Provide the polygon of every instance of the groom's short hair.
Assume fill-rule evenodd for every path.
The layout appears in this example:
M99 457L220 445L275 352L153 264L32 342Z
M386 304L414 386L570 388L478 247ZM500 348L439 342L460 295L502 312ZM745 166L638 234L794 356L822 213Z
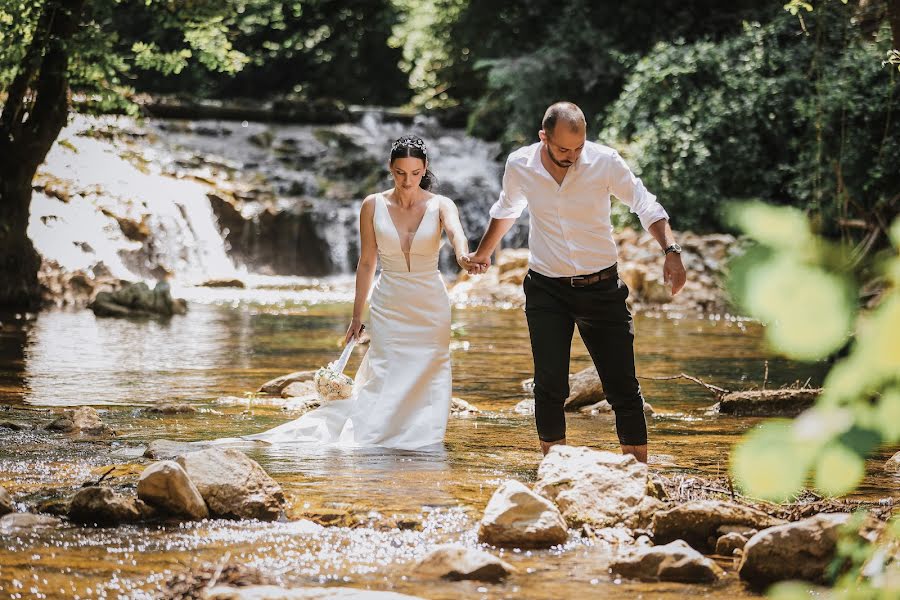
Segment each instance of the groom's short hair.
M569 102L557 102L550 106L545 113L542 122L542 128L546 134L552 133L559 122L566 124L574 133L586 129L586 119L581 109L573 103Z

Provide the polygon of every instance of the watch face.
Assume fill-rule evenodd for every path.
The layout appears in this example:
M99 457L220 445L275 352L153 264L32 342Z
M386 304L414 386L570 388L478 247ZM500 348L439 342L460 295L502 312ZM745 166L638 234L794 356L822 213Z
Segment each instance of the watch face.
M669 246L665 249L665 253L667 254L671 252L679 253L680 254L682 250L681 246L676 243Z

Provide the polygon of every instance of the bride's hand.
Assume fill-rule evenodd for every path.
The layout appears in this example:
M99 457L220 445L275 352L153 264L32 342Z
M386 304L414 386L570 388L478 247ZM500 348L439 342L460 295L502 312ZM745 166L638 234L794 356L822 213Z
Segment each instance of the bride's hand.
M353 337L359 338L364 326L360 319L356 318L353 318L345 336L344 342L345 346Z

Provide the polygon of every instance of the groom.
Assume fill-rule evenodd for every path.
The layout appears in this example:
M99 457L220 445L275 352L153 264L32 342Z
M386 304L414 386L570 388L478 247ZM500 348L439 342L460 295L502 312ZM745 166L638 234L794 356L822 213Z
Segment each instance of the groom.
M664 260L663 275L675 295L685 283L686 273L665 211L614 149L586 140L586 121L581 109L572 103L560 102L549 107L544 115L538 143L515 150L507 160L500 197L490 210L491 222L475 253L469 257L476 273L489 266L491 254L527 205L530 213L529 270L524 282L527 318L534 362L535 420L544 455L553 445L566 443L564 403L569 394L568 382L571 341L576 324L597 369L609 403L615 411L617 433L623 453L630 453L643 462L647 462L647 431L641 391L635 374L632 318L625 302L629 290L617 277L617 250L610 218L610 194L624 202L659 243Z

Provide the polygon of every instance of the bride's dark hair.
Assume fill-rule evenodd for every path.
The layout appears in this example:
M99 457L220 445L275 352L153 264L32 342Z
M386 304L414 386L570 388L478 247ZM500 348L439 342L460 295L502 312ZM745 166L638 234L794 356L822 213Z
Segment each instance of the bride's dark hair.
M427 164L427 150L424 141L417 136L411 135L405 135L394 141L391 148L390 163L399 158L406 158L411 157L420 159ZM436 182L436 178L432 172L427 168L419 184L421 188L430 191Z

